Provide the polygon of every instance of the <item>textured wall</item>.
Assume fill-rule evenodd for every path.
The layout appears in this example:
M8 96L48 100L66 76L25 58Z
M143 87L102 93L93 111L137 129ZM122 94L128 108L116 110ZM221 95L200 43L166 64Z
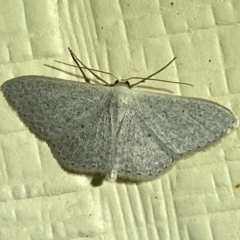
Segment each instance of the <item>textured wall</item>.
M121 240L126 239L199 240L212 239L223 240L238 239L240 235L240 150L237 130L210 149L178 162L168 173L154 181L138 184L104 182L98 186L93 186L91 178L81 175L73 175L62 170L52 155L46 143L38 140L26 127L8 105L2 94L0 96L0 239L39 240L88 239ZM80 1L75 0L43 1L12 0L0 2L0 85L6 80L17 76L34 74L76 80L74 75L81 76L77 69L54 62L56 60L71 63L72 61L67 49L69 47L90 67L109 71L122 78L133 76L145 76L157 70L177 55L177 61L158 76L158 78L190 83L195 87L148 81L144 86L151 90L172 94L197 97L213 100L228 107L239 117L240 87L240 6L239 1L177 0L172 2L163 0L155 1ZM63 71L44 66L44 64L55 66Z

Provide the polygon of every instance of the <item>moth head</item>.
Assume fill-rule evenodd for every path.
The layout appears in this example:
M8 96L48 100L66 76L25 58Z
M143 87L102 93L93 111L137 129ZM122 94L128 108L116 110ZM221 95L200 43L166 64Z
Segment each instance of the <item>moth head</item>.
M130 84L128 80L124 79L116 79L114 83L110 85L113 86L125 86L129 88L130 88Z

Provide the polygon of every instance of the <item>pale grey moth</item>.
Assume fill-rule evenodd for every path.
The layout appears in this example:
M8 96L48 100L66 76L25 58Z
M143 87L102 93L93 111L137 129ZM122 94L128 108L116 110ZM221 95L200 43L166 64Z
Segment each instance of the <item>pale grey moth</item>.
M114 181L118 178L123 178L135 181L141 181L150 180L157 177L166 169L170 167L175 160L200 150L218 140L236 126L237 119L230 110L214 102L202 99L176 96L133 90L128 81L117 81L111 86L101 79L106 85L90 84L82 69L86 69L99 79L92 69L87 68L71 51L74 60L78 65L87 83L40 76L22 76L6 81L1 88L4 95L8 102L18 113L21 118L38 137L48 142L54 155L62 167L68 170L81 173L102 174L110 181ZM139 82L144 82L169 65L172 61L162 69Z

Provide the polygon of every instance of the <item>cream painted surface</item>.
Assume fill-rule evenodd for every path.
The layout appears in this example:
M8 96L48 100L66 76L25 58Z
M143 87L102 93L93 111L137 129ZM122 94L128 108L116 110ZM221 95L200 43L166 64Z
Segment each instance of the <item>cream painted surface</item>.
M190 158L179 161L170 171L157 180L139 184L105 182L95 187L90 177L70 174L62 170L52 155L46 143L39 141L26 127L8 105L0 92L0 240L31 239L79 239L102 239L106 240L123 239L203 240L207 239L230 240L239 239L240 211L240 167L239 128L213 147ZM68 46L90 67L111 72L120 78L126 78L132 76L146 76L159 69L177 55L177 61L159 75L160 79L192 83L195 87L147 81L142 87L165 93L203 98L213 100L229 108L240 118L240 44L240 6L237 1L216 1L202 0L193 2L189 0L163 1L79 1L75 0L49 1L13 1L0 1L0 85L6 80L17 76L34 74L75 80L80 74L78 70L66 65L54 62L54 60L72 63L70 55L67 50ZM54 66L62 71L44 66L44 64Z

